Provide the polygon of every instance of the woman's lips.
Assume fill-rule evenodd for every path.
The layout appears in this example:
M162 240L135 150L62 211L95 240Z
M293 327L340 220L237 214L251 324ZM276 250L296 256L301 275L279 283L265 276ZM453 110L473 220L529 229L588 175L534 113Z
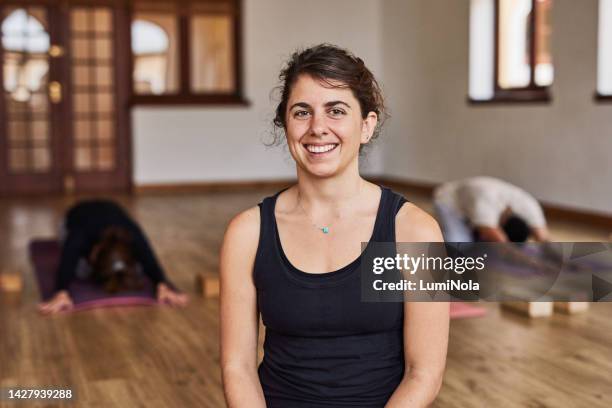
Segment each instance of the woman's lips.
M330 143L326 144L304 144L305 149L310 153L314 155L322 155L330 152L334 150L340 144L334 143Z

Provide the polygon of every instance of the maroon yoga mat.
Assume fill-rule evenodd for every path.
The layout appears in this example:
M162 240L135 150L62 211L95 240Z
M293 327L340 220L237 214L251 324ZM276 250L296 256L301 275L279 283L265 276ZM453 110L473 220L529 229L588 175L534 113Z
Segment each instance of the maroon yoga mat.
M68 289L74 304L73 312L92 308L118 306L147 305L156 304L155 293L152 283L148 279L144 279L145 283L141 289L136 291L124 291L117 294L110 294L90 281L82 279L75 279ZM39 288L41 297L43 301L50 299L54 293L55 277L60 258L61 246L58 240L50 239L40 239L29 242L29 256Z
M107 293L101 288L86 280L76 279L68 289L74 304L73 311L102 307L140 305L152 305L157 303L154 294L154 288L149 280L145 280L145 284L142 289L137 291L123 292L113 295ZM59 241L51 239L40 239L32 241L29 245L29 255L39 287L42 300L46 301L52 297L54 293L55 276L60 257L61 247ZM462 302L452 302L451 307L451 318L455 319L459 318L480 317L486 315L486 310L481 307L472 306Z

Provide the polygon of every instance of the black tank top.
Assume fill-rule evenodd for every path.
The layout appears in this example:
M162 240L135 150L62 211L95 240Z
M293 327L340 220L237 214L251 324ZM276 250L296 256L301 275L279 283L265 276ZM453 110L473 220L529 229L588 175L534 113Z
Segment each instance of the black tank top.
M258 307L266 328L263 360L258 369L259 376L268 408L335 407L383 407L399 384L404 374L403 329L403 304L384 302L371 303L361 302L360 257L341 269L332 272L317 274L300 271L291 264L283 252L277 228L274 210L279 193L260 202L261 225L259 243L254 266L254 280L257 292ZM383 186L371 242L395 242L395 216L406 200Z

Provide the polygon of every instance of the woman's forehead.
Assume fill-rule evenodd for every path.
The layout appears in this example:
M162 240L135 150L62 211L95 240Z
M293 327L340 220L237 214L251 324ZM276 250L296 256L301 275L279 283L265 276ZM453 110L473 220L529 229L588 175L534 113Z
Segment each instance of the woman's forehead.
M297 102L304 102L311 105L324 104L330 101L342 101L349 103L356 100L350 88L339 81L320 79L316 79L308 75L301 75L297 80L293 86L290 94L288 107Z

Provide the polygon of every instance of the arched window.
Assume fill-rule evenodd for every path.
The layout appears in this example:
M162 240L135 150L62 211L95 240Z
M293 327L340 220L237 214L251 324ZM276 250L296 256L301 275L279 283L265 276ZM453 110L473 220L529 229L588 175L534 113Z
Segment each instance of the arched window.
M177 59L173 55L177 49L171 50L170 40L166 31L162 26L164 19L155 19L156 21L137 19L132 22L131 32L132 38L132 49L134 61L133 79L135 92L139 94L151 94L160 95L166 93L176 92L178 88L176 64L172 65ZM171 32L175 30L170 19L167 29ZM173 48L176 48L176 41L173 41Z
M12 99L17 102L28 102L32 93L40 90L49 68L47 54L50 44L49 36L44 27L34 16L23 9L15 9L2 22L1 28L2 34L2 44L4 51L4 90L10 94Z

